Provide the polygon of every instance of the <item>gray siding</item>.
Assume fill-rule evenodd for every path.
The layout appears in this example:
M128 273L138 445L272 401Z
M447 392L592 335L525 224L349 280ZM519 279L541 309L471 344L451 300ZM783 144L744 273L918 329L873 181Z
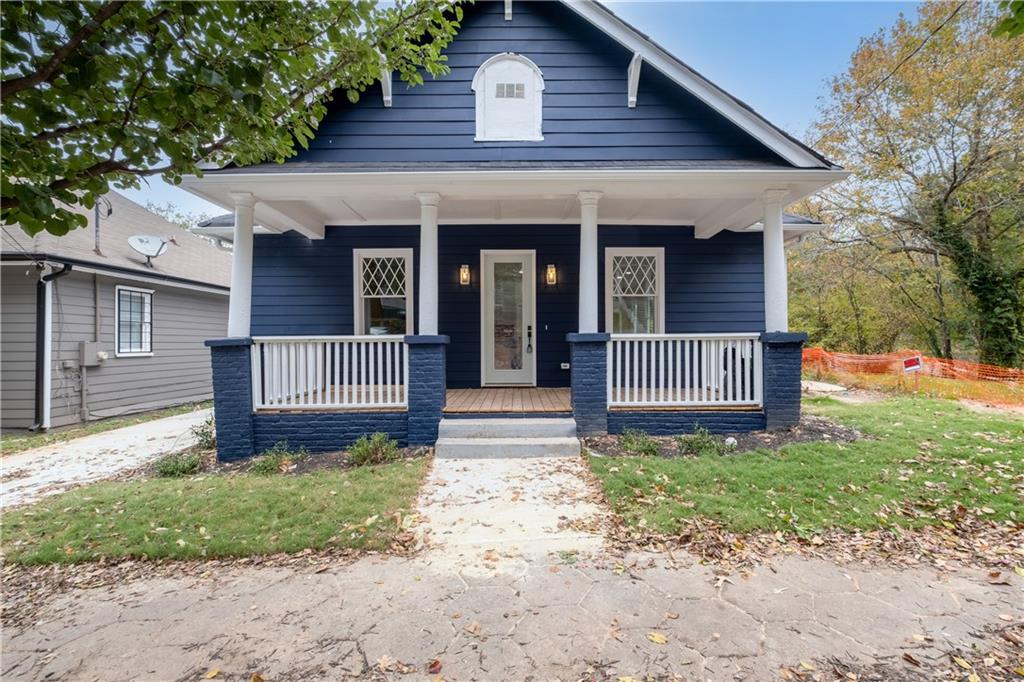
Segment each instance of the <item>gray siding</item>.
M98 275L100 298L100 343L109 356L100 366L87 369L88 407L93 419L209 399L212 394L209 352L202 343L207 339L224 336L226 329L228 296L180 288L138 283ZM74 272L56 282L53 300L53 380L51 423L55 427L78 422L82 399L82 376L78 365L79 341L93 341L95 325L94 275ZM153 289L153 355L149 357L115 357L115 288L117 284Z
M35 306L36 277L25 273L32 266L26 263L24 266L4 265L0 270L0 303L0 405L0 427L5 428L29 428L34 421Z

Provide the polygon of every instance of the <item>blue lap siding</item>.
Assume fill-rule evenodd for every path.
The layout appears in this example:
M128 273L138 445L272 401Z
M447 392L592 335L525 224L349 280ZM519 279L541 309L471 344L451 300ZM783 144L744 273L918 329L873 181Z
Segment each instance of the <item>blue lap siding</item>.
M764 330L764 293L762 237L759 233L744 233L722 232L707 240L694 239L691 226L647 227L621 226L601 226L599 232L599 314L601 331L605 331L605 249L609 247L665 247L665 333L680 333L758 332Z
M440 226L439 228L439 332L451 338L447 351L447 383L451 388L480 386L480 251L489 249L536 250L538 386L569 386L569 372L560 365L570 360L566 334L577 331L579 228L575 225ZM323 240L309 240L293 232L276 235L259 235L255 238L252 311L252 335L344 335L353 334L353 248L413 248L415 279L418 266L418 226L390 226L386 227L331 227ZM756 332L764 329L761 235L724 232L709 240L695 240L691 226L627 227L606 225L599 228L599 316L604 330L604 280L605 248L617 246L659 246L665 248L666 306L666 333ZM463 286L457 282L461 264L471 265L471 285ZM557 266L558 284L549 287L543 275L549 263Z
M511 22L504 19L502 2L479 2L466 8L461 30L446 51L451 73L437 80L425 74L422 86L410 87L394 76L392 108L383 107L380 84L372 85L354 105L341 93L337 94L308 149L300 151L285 163L297 162L489 162L512 161L560 162L585 161L754 160L786 165L768 149L649 65L642 66L637 108L627 108L627 69L633 54L558 2L516 2ZM534 61L544 74L543 142L475 142L475 97L470 85L480 63L501 52L516 52Z

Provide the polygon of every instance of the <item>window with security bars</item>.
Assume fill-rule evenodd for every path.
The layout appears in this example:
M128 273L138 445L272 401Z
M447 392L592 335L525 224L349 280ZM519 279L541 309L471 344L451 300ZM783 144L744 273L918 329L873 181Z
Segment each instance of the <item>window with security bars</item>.
M635 253L611 254L609 266L611 272L610 281L610 331L614 333L635 334L649 334L660 333L660 305L661 291L659 253Z
M358 276L356 333L366 335L397 335L413 333L411 310L412 305L410 280L411 254L408 250L357 251Z
M116 327L117 355L147 355L152 353L152 291L118 286L116 290Z
M525 83L496 83L496 98L506 98L525 99Z

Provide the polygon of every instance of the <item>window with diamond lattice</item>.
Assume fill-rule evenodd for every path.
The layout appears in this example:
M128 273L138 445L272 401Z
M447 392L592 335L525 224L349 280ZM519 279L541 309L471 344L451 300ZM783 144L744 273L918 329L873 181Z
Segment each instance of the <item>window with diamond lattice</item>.
M611 333L661 334L663 325L663 249L608 249L606 259L607 282L606 327Z
M356 295L355 308L355 333L365 335L397 335L413 333L411 283L412 251L407 249L379 249L375 250L355 250Z

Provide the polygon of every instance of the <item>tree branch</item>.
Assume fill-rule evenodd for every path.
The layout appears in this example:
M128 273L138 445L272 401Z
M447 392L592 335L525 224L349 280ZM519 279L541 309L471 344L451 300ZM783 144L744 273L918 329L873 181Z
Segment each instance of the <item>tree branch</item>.
M90 37L109 19L116 14L127 4L127 0L115 0L101 7L99 11L76 32L64 45L57 49L48 61L34 72L21 77L5 80L0 83L0 98L6 98L50 80L64 61L77 50L80 45Z

